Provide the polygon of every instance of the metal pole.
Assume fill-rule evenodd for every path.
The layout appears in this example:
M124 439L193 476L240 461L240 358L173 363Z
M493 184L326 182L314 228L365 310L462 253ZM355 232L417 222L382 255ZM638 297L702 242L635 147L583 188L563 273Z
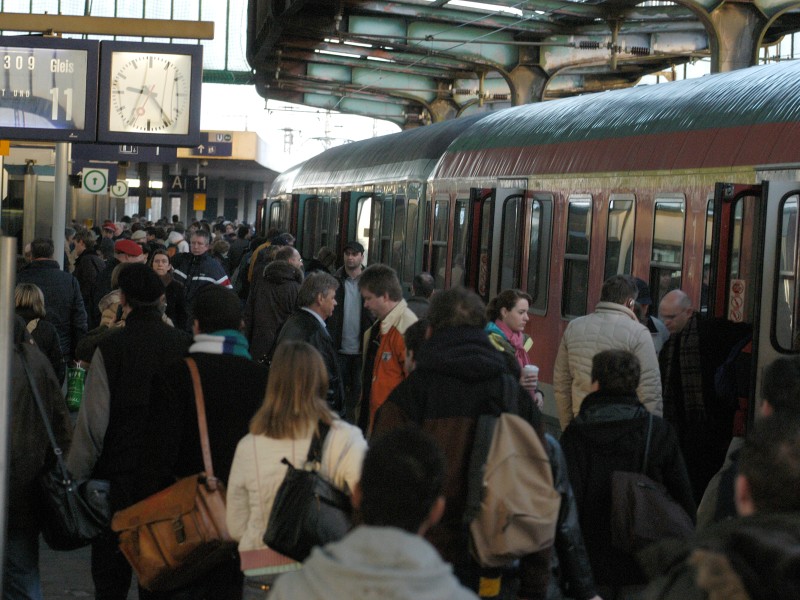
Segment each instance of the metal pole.
M52 238L55 250L54 258L63 269L67 204L68 182L68 164L70 145L64 141L55 144L55 172L52 229Z
M7 502L10 428L9 409L11 401L11 360L13 351L14 295L16 272L16 239L12 237L0 237L0 475L0 525L0 572L4 564L4 552L6 540Z

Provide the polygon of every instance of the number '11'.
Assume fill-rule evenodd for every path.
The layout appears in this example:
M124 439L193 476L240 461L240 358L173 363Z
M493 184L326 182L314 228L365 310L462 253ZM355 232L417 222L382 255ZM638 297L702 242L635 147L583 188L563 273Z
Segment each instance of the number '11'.
M62 91L66 99L65 116L65 120L68 121L72 120L73 104L73 92L72 88L68 88ZM59 99L59 87L50 88L50 92L52 99L51 120L55 121L58 119Z

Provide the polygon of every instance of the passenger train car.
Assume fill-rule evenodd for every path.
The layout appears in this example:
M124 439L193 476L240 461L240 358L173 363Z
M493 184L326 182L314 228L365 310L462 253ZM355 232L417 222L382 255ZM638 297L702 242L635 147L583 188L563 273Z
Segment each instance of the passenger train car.
M526 290L533 298L527 332L535 339L530 357L541 366L541 381L550 383L559 340L569 320L592 311L605 278L616 273L630 273L649 281L656 311L659 298L670 289L681 288L691 296L695 307L708 315L752 323L754 331L750 400L755 400L762 367L781 353L795 352L798 329L798 210L800 183L800 62L788 62L689 80L538 103L439 124L333 148L279 176L264 203L262 227L273 226L295 232L302 255L311 256L324 244L340 252L347 239L358 239L367 249L367 262L393 265L407 289L415 272L426 270L434 275L438 289L463 283L487 300L509 286ZM550 393L546 413L556 414Z

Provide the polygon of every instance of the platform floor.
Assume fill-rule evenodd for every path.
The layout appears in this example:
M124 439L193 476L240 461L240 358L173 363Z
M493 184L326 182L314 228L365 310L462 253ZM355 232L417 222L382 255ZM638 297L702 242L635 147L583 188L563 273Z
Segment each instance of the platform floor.
M90 548L88 547L68 552L54 552L40 539L40 568L44 600L73 600L77 598L88 599L94 598L94 589L91 577L90 564ZM139 600L138 592L134 583L128 595L128 600Z

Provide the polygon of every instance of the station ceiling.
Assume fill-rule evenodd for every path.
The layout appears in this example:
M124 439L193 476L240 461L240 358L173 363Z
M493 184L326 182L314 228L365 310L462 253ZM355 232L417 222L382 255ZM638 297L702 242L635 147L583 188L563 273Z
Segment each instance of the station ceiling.
M641 1L631 0L315 0L249 0L247 58L255 73L256 90L266 98L388 119L406 127L536 101L634 85L646 74L663 74L669 80L682 65L704 58L712 58L712 70L719 70L719 58L737 38L736 28L745 28L756 40L754 48L777 42L784 34L800 30L798 0L756 0L733 3L722 0ZM754 50L750 64L757 62Z

